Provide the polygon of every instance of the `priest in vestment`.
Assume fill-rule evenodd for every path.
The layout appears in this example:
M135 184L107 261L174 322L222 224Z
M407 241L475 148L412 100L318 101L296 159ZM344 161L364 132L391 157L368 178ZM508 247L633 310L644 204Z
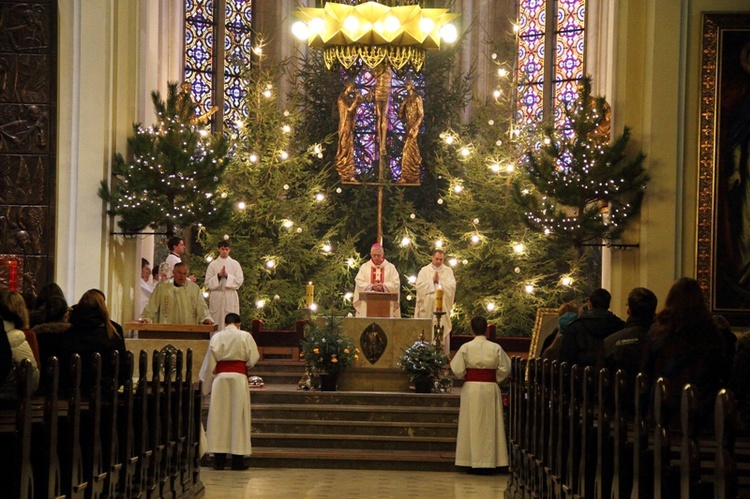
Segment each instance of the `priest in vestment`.
M240 305L237 290L244 282L244 276L240 263L229 256L231 249L229 242L221 239L217 245L220 257L212 261L207 268L205 279L205 285L209 291L209 308L212 319L216 324L222 324L227 314L231 313L240 314Z
M456 289L456 282L452 269L444 264L444 251L436 248L432 253L432 262L420 270L416 283L416 293L415 318L431 318L435 324L437 322L434 315L436 291L442 288L442 310L446 314L441 318L441 323L444 327L443 337L441 338L444 351L448 354L450 347L450 334L452 327L450 317L454 301Z
M375 242L370 249L371 260L361 266L355 279L355 288L353 302L357 317L367 317L367 303L359 297L361 292L388 292L397 294L397 299L391 303L391 317L400 319L400 278L395 266L386 260L384 256L384 250L381 244Z
M478 473L490 473L499 467L508 466L508 455L501 393L497 383L503 380L509 375L511 367L510 359L500 346L486 338L487 321L482 317L474 317L471 322L471 328L475 336L473 340L462 345L452 360L450 366L455 376L466 380L461 388L458 430L455 462L457 466L470 467Z
M188 279L188 266L181 262L175 265L173 271L173 279L159 283L155 288L138 321L142 323L178 324L215 324L211 318L208 307L203 297L199 286Z
M204 396L210 394L210 401L206 432L207 444L206 451L214 454L214 467L219 470L224 469L227 454L232 454L232 470L241 470L249 468L244 462L244 456L251 455L251 406L247 374L247 370L255 365L260 356L257 346L250 333L242 330L240 316L230 312L225 319L225 328L212 337L198 377L203 381Z

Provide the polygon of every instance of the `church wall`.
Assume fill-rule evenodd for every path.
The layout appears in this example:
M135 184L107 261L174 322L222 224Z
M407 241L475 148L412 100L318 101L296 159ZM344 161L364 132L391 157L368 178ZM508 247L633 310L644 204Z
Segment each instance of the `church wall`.
M59 105L58 216L56 232L57 265L54 278L62 287L69 302L74 303L87 289L98 288L106 292L112 318L118 321L130 320L134 314L134 291L140 271L141 239L109 234L119 230L106 213L106 207L97 194L100 180L109 179L114 153L125 153L133 122L153 123L153 114L150 93L153 89L165 92L167 81L181 79L181 47L182 14L178 2L160 1L106 1L62 0L58 2L59 22Z
M640 224L626 235L625 242L637 242L641 247L629 251L611 250L610 282L605 282L613 294L613 310L624 317L627 294L634 286L644 286L654 290L662 304L673 281L682 276L696 276L696 236L699 104L700 100L701 13L707 11L735 11L748 10L741 0L698 0L687 2L666 2L630 0L616 3L615 44L612 84L613 132L627 125L633 128L633 151L641 149L648 155L647 163L652 179L646 192Z

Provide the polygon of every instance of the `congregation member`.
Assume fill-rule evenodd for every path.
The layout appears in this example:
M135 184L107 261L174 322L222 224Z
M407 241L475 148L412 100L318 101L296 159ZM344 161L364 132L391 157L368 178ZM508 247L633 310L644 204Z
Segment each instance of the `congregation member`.
M31 366L31 390L35 392L39 384L40 374L39 365L36 360L33 350L29 344L23 331L23 319L17 314L11 311L7 304L6 292L0 298L0 317L11 352L11 365L5 379L0 386L0 399L15 399L17 396L17 388L18 384L17 371L21 363L25 359L29 359Z
M44 315L41 323L37 324L31 328L37 336L41 334L57 334L66 332L70 326L68 319L69 308L65 298L58 296L52 296L47 301L44 308Z
M214 323L221 324L228 313L240 314L240 304L237 291L244 282L244 276L240 263L229 256L231 249L230 243L226 240L222 240L216 245L220 256L209 264L205 278L205 285L209 291L209 311Z
M504 380L510 374L511 364L510 358L499 345L486 339L487 321L482 317L474 317L471 321L471 329L475 336L473 340L462 345L450 363L451 369L455 376L465 380L461 389L458 431L455 462L456 466L470 467L475 473L486 474L494 472L496 468L508 466L508 455L501 393L497 383Z
M370 250L371 259L363 264L360 268L355 279L355 288L353 302L357 317L367 317L367 304L361 297L362 292L382 292L393 293L397 295L396 300L391 302L391 317L400 318L400 279L399 274L394 265L386 260L383 246L378 243L374 243Z
M3 321L0 321L0 386L3 386L13 366L13 359L12 352L9 340L5 330Z
M41 323L45 320L46 308L48 301L53 297L59 297L65 300L64 293L58 284L53 282L45 284L41 287L35 299L33 304L29 309L29 321L32 328L36 325Z
M29 312L23 297L20 292L13 291L5 293L3 298L8 309L18 317L19 321L17 327L24 333L26 340L31 348L35 358L37 365L41 367L38 345L35 332L29 328Z
M668 380L671 387L669 405L671 423L675 429L680 427L680 403L683 387L689 383L695 390L699 405L699 426L709 424L713 418L714 403L717 392L728 380L723 379L727 371L724 342L713 320L700 285L695 279L682 277L673 284L668 294L663 308L657 315L655 323L648 334L642 369L652 387L657 379L662 377Z
M551 361L559 359L560 350L562 343L562 339L568 326L578 317L578 307L572 302L567 302L558 307L558 324L543 342L540 352L540 357Z
M206 450L214 455L214 468L222 471L226 464L227 454L231 454L231 466L233 470L243 470L248 468L243 457L251 455L251 409L247 370L253 367L260 357L257 346L251 334L241 329L241 320L239 314L231 313L225 317L225 328L214 335L211 339L200 372L204 395L210 395L210 401L206 432L207 445Z
M611 294L605 289L597 288L590 295L587 301L585 310L567 328L562 340L559 362L566 362L570 365L589 366L595 366L600 359L603 346L604 339L613 333L625 327L625 322L610 311Z
M173 280L160 282L155 288L138 322L143 323L178 324L215 324L211 318L208 307L198 285L188 279L188 266L181 262L175 265L173 272Z
M436 322L434 314L436 310L435 306L438 289L442 293L441 304L441 311L445 312L440 324L444 327L443 338L441 338L443 348L446 354L449 354L450 344L450 333L452 329L452 325L450 317L455 297L456 287L456 281L452 269L444 264L445 252L440 249L434 249L431 256L431 263L423 267L418 274L416 284L416 301L414 318L429 318Z
M118 351L121 366L127 353L122 326L111 320L104 295L99 289L90 289L83 294L77 303L73 306L69 316L70 328L61 334L49 334L39 335L40 353L45 360L54 355L59 359L59 386L61 393L67 393L74 387L70 372L72 354L78 354L81 359L81 392L88 395L92 386L93 376L92 358L95 352L100 354L102 363L102 390L107 390L114 378L114 368L111 361L113 352ZM117 385L121 386L127 379L125 369L119 369Z
M610 378L613 383L618 370L623 370L626 382L624 388L623 399L625 403L623 410L631 417L635 412L635 380L642 367L647 335L654 322L658 300L655 294L647 288L637 287L630 291L627 300L627 312L628 316L625 328L607 337L604 341L602 356L599 366L607 368L610 374ZM610 392L609 402L614 409L614 393Z

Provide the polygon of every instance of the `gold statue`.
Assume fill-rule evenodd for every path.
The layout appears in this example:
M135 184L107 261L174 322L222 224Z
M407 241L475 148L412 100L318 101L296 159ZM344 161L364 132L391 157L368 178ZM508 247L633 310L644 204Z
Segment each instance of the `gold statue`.
M382 63L378 68L376 74L377 77L374 92L374 101L377 120L379 153L381 158L385 159L386 153L386 144L388 124L388 114L390 95L391 91L392 71L388 64Z
M405 130L405 137L402 155L402 171L400 183L419 183L420 179L420 171L422 160L417 141L419 131L419 127L424 117L423 105L421 96L415 91L413 82L409 81L406 84L407 96L402 103L399 112L399 118L403 122Z
M188 82L183 82L180 86L180 90L178 96L178 106L189 106L189 108L194 113L197 106L196 105L192 97L192 85ZM218 106L212 106L209 111L203 114L195 116L189 120L190 125L206 124L211 116L218 111Z
M355 173L354 150L354 124L358 107L361 100L361 95L357 92L353 82L349 81L345 84L344 90L339 95L337 103L339 117L338 136L338 146L334 164L343 182L356 182Z

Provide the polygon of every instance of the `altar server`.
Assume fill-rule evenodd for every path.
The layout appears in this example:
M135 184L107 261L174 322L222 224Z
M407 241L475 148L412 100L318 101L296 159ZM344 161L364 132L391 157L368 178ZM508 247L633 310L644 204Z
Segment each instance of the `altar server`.
M492 473L496 468L508 465L508 456L501 393L497 383L503 380L509 375L511 367L510 359L500 346L486 338L487 320L482 317L474 317L471 322L471 327L475 336L473 340L461 346L451 362L451 368L456 377L466 379L461 389L459 420L455 464L459 466L469 467L478 474Z
M200 372L204 395L210 394L210 403L206 430L207 444L206 451L214 454L214 466L218 471L225 468L227 453L232 454L232 470L242 470L248 467L244 462L244 456L251 455L251 409L247 370L255 365L260 355L256 344L250 333L241 330L241 322L239 314L229 313L225 319L225 328L212 337Z
M205 285L209 291L209 310L214 323L221 324L228 313L240 314L240 305L237 291L244 281L243 271L239 263L229 256L231 246L227 240L220 240L217 245L220 256L209 264L205 278Z
M397 294L397 299L391 303L391 317L400 318L400 277L394 265L385 259L383 245L376 243L371 246L370 252L371 260L361 266L355 279L355 288L353 302L357 317L367 317L367 303L359 297L361 292L385 292Z

